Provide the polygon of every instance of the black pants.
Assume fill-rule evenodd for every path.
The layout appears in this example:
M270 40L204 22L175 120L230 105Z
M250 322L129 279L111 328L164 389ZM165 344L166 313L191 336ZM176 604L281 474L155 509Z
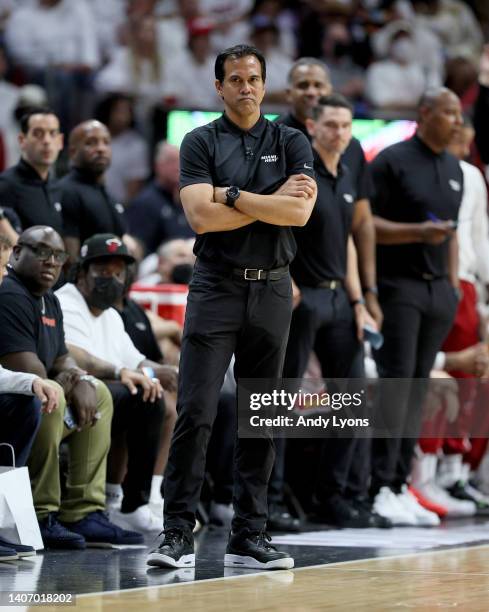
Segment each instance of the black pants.
M445 278L429 281L406 278L397 278L379 281L379 299L384 315L383 331L384 343L381 349L375 353L379 377L383 379L397 378L416 379L428 379L436 356L453 323L458 301L453 288ZM372 494L376 494L382 486L388 486L398 492L410 474L412 460L417 440L415 432L420 430L422 408L426 386L421 380L411 384L411 393L399 393L399 385L392 381L381 381L379 388L378 411L385 422L389 422L389 413L395 410L394 421L411 437L393 436L374 440L372 455Z
M305 371L311 351L314 349L321 365L323 378L362 378L364 374L362 344L358 341L354 315L345 290L341 287L336 290L301 287L302 300L293 313L284 368L284 378L301 378ZM352 438L328 438L322 443L321 454L316 490L316 495L319 501L328 497L335 492L344 495L357 495L365 492L366 482L365 473L369 471L369 451L370 445L368 439ZM277 447L277 457L269 488L270 502L281 501L284 479L285 440L281 440Z
M207 448L224 377L233 353L235 353L235 378L276 378L281 376L290 321L292 304L291 282L289 274L276 281L247 281L235 278L215 265L197 261L190 286L182 345L177 406L178 417L174 433L164 482L165 514L165 527L193 528L204 475ZM260 530L264 528L267 517L267 488L274 457L274 447L272 438L263 437L259 439L237 438L235 443L234 486L233 502L234 508L233 531L245 529Z
M163 398L153 403L143 401L141 387L136 395L131 395L129 389L121 383L109 381L106 383L111 393L114 404L114 413L112 423L112 433L115 437L125 433L128 454L127 471L122 486L124 495L121 507L122 512L131 512L148 502L151 489L151 483L156 459L158 451L165 408Z
M218 404L218 408L208 448L206 469L210 473L213 483L213 500L217 503L228 505L232 500L234 475L233 469L235 438L235 433L237 425L236 418L236 393L221 392Z
M41 401L34 397L17 394L0 394L0 442L10 444L14 447L16 467L21 467L25 465L41 421ZM0 465L12 465L11 451L8 447L0 446Z

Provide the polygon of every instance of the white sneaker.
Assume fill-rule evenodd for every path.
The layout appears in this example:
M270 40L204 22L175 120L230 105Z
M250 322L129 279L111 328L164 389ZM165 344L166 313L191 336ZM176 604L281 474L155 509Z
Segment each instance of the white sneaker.
M123 513L118 510L111 511L110 520L119 526L125 529L134 530L141 532L163 531L163 517L162 513L159 518L152 512L148 504L141 506L131 513Z
M426 509L421 506L413 494L408 489L407 485L403 485L401 493L396 496L403 508L415 516L418 526L436 526L440 525L440 520L437 514Z
M444 489L436 484L435 482L430 482L417 489L429 501L444 507L447 511L446 518L454 518L472 516L476 515L476 506L474 502L464 500L460 500L453 497Z
M209 517L209 521L214 525L221 527L225 526L229 526L231 522L234 515L234 512L232 504L227 504L217 503L212 501L210 506Z
M445 489L447 489L455 485L459 480L465 480L464 476L463 455L461 454L455 454L451 455L445 455L440 458L438 462L436 481L439 486Z
M383 486L375 497L372 508L378 514L390 520L394 526L411 526L418 525L418 521L413 512L407 510L401 503L395 493L388 487Z

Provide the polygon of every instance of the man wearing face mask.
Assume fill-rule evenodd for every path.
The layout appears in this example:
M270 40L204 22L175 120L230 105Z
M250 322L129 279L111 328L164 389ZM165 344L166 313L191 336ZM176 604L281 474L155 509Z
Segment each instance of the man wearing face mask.
M371 105L385 114L386 111L414 111L427 85L426 78L421 64L416 61L416 51L409 24L401 24L397 30L393 31L390 41L388 58L374 62L368 68L366 76L366 88L365 95Z
M148 504L154 467L159 445L165 407L161 383L169 391L176 391L176 373L174 368L151 361L138 351L125 331L121 317L112 306L122 298L125 287L128 264L135 261L120 238L112 234L97 234L83 243L74 283L68 283L57 292L63 312L66 342L71 355L91 374L106 381L114 402L114 417L112 425L112 439L119 441L125 438L127 442L127 470L124 475L119 457L109 456L107 494L111 497L122 497L121 509L114 509L112 519L119 525L138 525L141 531L162 530L162 520L153 514ZM154 371L148 377L146 368L150 368ZM119 484L123 480L122 490Z

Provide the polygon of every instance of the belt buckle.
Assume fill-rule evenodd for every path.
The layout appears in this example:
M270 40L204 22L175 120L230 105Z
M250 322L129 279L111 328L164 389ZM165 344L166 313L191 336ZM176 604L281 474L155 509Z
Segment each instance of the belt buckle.
M427 281L431 281L435 278L433 274L425 273L422 274L422 279Z
M265 270L261 269L250 269L248 268L244 270L244 279L250 281L258 280L262 280L262 278L261 274L266 272ZM256 278L252 276L248 276L249 273L256 273ZM264 280L265 276L263 276Z
M338 284L338 281L334 280L330 282L330 289L335 290Z

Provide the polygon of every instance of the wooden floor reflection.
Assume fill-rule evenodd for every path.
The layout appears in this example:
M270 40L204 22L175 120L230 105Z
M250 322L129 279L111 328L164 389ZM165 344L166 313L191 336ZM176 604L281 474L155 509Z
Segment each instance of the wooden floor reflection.
M160 587L152 587L108 593L78 596L76 609L91 611L115 609L124 611L147 612L155 610L190 612L235 612L265 610L296 611L326 610L369 611L407 609L430 611L452 609L474 612L489 611L489 545L477 547L333 564L295 570L244 575L241 569L239 575L225 578ZM191 578L187 568L181 576L182 581Z

